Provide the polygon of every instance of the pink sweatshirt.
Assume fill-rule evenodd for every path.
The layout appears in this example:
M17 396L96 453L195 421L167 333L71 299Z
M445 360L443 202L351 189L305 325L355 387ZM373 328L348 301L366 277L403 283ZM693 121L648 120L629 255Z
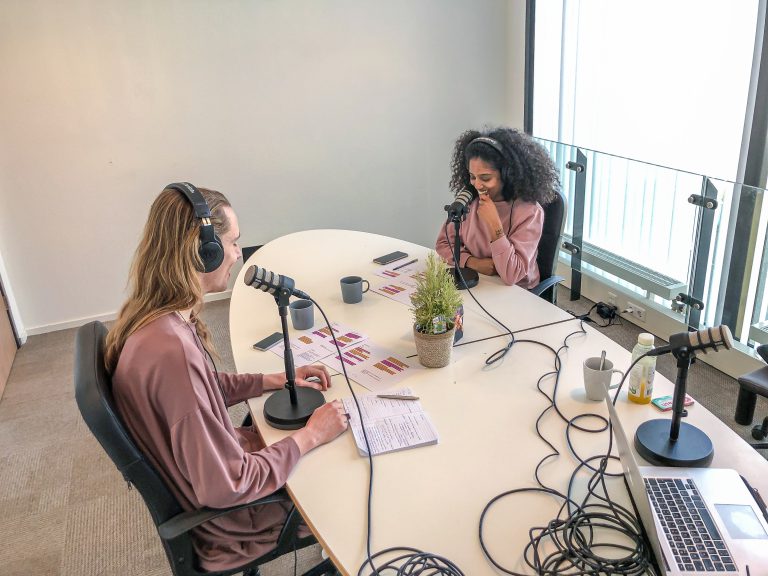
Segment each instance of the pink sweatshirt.
M467 259L471 256L479 258L492 258L495 269L506 285L516 284L526 289L536 286L539 282L539 271L536 261L538 244L542 233L544 212L540 204L516 200L511 204L505 201L494 202L506 235L492 242L490 234L478 215L479 201L472 202L466 220L461 225L460 234L463 245L460 256L460 266L465 268ZM437 253L453 267L453 254L451 247L454 243L455 232L453 223L448 223L449 246L445 233L445 226L441 227L435 247ZM512 216L510 227L510 211Z
M168 314L152 322L129 337L121 353L113 378L113 391L117 409L139 447L154 465L186 510L203 506L222 508L251 501L270 494L282 487L300 457L299 447L290 436L266 448L253 430L233 427L214 373L193 328L175 314ZM242 564L265 553L274 547L286 515L286 507L280 503L236 512L204 524L192 533L203 568L210 571L222 570ZM262 375L219 373L219 381L229 406L262 394Z

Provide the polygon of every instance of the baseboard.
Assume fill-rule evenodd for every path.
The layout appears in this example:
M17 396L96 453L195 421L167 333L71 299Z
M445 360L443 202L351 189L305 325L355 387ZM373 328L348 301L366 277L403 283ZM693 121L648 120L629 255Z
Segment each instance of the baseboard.
M94 321L107 322L116 319L117 315L117 311L108 313L85 317L58 323L44 325L31 328L26 330L26 335L29 336L42 334L79 327L89 322ZM208 302L229 299L232 293L232 289L227 291L209 294L204 297L204 301Z

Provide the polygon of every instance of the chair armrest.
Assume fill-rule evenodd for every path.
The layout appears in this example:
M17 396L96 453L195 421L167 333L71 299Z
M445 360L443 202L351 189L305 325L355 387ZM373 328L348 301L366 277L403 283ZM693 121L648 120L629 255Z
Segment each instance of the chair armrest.
M539 296L546 290L552 286L561 282L564 281L564 277L560 276L552 276L542 281L537 285L529 289L529 292Z
M247 503L222 509L204 508L183 512L164 522L157 527L160 537L164 540L171 540L204 523L219 517L224 516L232 512L262 505L279 502L292 502L286 491L282 489L272 494L257 500Z

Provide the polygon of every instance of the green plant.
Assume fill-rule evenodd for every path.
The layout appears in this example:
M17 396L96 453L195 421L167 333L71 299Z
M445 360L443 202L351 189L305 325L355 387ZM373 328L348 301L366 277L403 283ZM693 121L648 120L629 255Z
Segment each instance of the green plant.
M414 321L419 332L429 334L441 333L452 328L455 315L457 310L462 303L462 297L453 280L452 275L444 262L433 251L427 256L425 273L417 279L417 287L411 298Z

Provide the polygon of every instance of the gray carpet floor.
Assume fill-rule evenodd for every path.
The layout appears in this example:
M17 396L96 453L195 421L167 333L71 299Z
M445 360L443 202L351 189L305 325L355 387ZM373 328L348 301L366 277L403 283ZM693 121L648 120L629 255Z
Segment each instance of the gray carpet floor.
M16 357L8 384L0 403L0 571L5 576L48 575L87 576L120 574L126 576L167 576L171 573L149 515L135 490L128 490L120 475L85 426L75 404L72 378L74 329L30 337ZM738 386L735 380L699 361L692 366L689 378L689 392L740 435L749 440L750 427L736 425L732 418ZM206 304L204 315L222 359L218 362L220 370L234 370L229 339L228 318L229 300ZM606 335L626 348L631 349L640 330L630 323L602 329ZM261 569L264 576L294 574L294 558L288 554ZM320 561L320 547L315 546L299 552L299 573ZM578 313L588 310L592 303L585 300L569 303L566 292L560 291L559 306ZM670 357L660 357L657 366L661 373L674 381L676 369ZM768 416L768 402L760 399L755 417ZM243 405L231 411L233 422L240 422L246 410Z

